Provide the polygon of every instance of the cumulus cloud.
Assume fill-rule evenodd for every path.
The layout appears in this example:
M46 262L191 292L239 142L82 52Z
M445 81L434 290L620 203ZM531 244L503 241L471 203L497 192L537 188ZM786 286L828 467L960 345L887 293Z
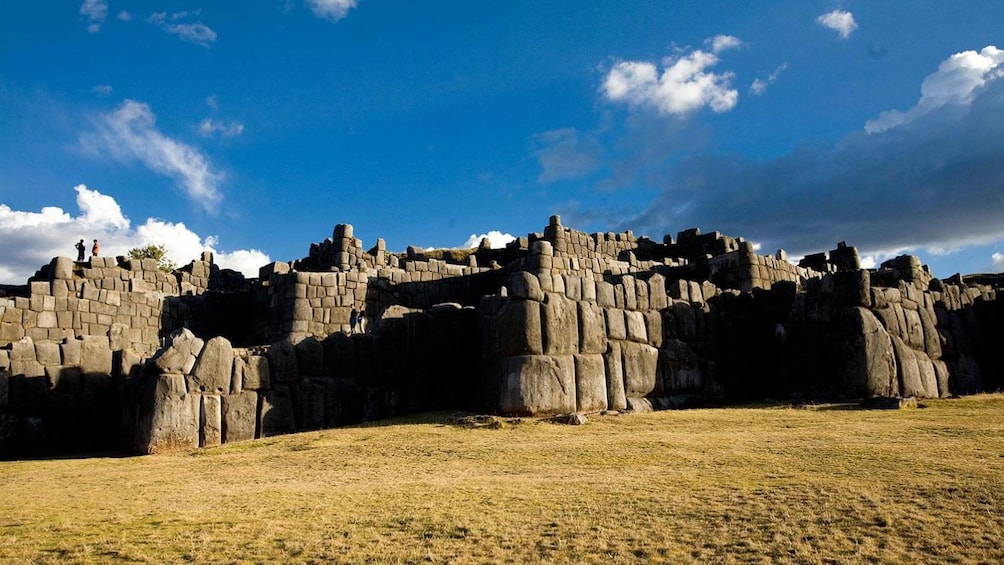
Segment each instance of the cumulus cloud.
M84 0L80 7L80 14L86 17L89 23L87 28L90 33L97 33L100 29L107 16L108 8L108 3L104 0Z
M651 108L664 115L684 115L705 107L710 107L712 111L719 113L734 109L738 99L738 93L730 84L735 75L730 72L717 73L707 70L719 63L716 49L726 49L739 40L730 36L718 36L711 40L712 52L696 50L677 58L667 58L661 61L661 71L654 63L642 61L620 61L607 74L601 88L603 94L610 102L622 102L632 107Z
M757 96L764 94L769 86L771 84L776 81L782 72L787 69L787 63L782 63L765 79L756 78L750 86L750 93Z
M991 257L992 265L992 269L996 272L1004 272L1004 254L998 252L994 252Z
M210 118L206 118L199 124L198 131L205 137L211 137L214 135L220 135L224 137L235 137L241 135L245 129L242 123L234 121L221 121Z
M349 11L357 6L357 0L306 0L306 3L316 16L335 22L339 21L347 15Z
M1004 151L1004 82L998 73L984 73L979 86L970 89L971 77L951 84L963 84L952 91L966 96L948 96L948 102L931 106L877 135L858 130L832 146L804 147L778 158L758 162L733 155L693 155L674 166L661 182L661 195L640 215L625 224L660 234L694 226L755 238L769 248L783 247L797 254L829 249L841 239L859 247L864 255L919 248L949 251L969 245L992 243L1004 237L1004 169L999 165ZM980 53L997 52L991 47Z
M817 22L821 25L837 32L842 39L847 39L858 26L851 12L838 10L833 11L822 15L817 18Z
M729 49L737 48L742 46L742 42L738 37L727 35L716 35L716 36L705 41L706 45L710 46L712 52L716 54Z
M969 105L972 101L974 94L989 81L997 79L1004 75L1004 51L993 46L987 46L978 52L973 50L956 53L940 64L937 71L927 76L922 82L920 99L913 107L904 112L894 110L882 111L877 118L866 123L865 130L869 133L878 133L911 121L947 104Z
M132 15L128 12L124 10L123 10L118 13L117 18L121 21L127 22L132 20Z
M463 244L458 247L460 249L469 249L478 247L483 239L487 238L489 242L490 248L495 249L503 248L509 243L516 239L513 235L495 230L482 234L472 234Z
M196 148L167 137L157 128L155 116L147 104L127 99L115 111L100 116L95 125L94 130L80 135L81 146L89 153L100 156L106 154L122 161L138 161L154 171L168 176L176 180L191 199L208 211L213 212L223 198L218 187L224 176L213 169L207 157Z
M181 21L199 16L199 12L189 12L185 11L168 15L166 12L155 13L149 17L147 21L159 27L168 33L176 35L184 41L207 47L217 39L217 33L200 21L186 23Z
M0 282L7 284L23 284L40 267L56 256L76 257L74 245L81 238L89 245L92 239L99 239L103 256L125 255L130 249L151 244L165 245L167 258L182 266L199 257L204 250L214 252L216 263L223 268L229 268L243 272L246 276L255 277L260 266L270 262L268 255L259 250L235 250L229 252L218 250L218 238L211 236L202 238L183 224L151 218L134 228L114 198L79 184L75 189L79 214L74 216L58 207L44 207L38 212L17 211L4 204L0 204L0 235L7 250L0 257Z
M593 136L580 133L576 128L562 128L534 135L530 141L535 147L533 154L540 163L542 169L537 181L546 184L556 181L581 178L595 171L599 166L602 150L599 143Z

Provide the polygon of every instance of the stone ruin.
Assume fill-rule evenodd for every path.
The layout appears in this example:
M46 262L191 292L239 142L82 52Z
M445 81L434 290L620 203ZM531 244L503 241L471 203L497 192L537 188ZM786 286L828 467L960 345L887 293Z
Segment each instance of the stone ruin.
M344 425L422 411L447 409L530 416L576 412L648 410L755 400L863 399L897 397L935 398L1000 389L1003 375L998 347L1004 330L1003 274L934 279L915 256L899 256L874 269L862 269L856 249L844 244L792 264L781 251L772 256L758 255L749 241L691 229L657 242L628 232L587 234L565 227L555 215L543 232L518 238L503 249L452 250L388 252L382 239L366 251L350 225L337 225L331 238L311 246L307 258L262 266L257 280L217 267L210 253L169 274L157 269L156 261L101 257L78 263L59 256L21 287L4 287L0 305L0 454L36 449L66 451L123 448L135 453L156 453ZM365 310L366 331L353 334L348 322L352 308Z

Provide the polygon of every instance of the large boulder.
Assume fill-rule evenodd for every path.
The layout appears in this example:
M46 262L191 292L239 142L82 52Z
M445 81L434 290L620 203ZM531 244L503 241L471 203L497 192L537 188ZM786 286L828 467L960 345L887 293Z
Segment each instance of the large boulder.
M222 397L222 412L224 437L223 442L230 443L254 439L257 416L257 393L249 391L245 391L238 394L227 395Z
M272 343L266 354L269 362L270 377L273 383L288 383L297 382L300 377L298 369L296 350L294 345L288 340L282 340Z
M498 313L496 329L497 333L497 349L503 356L520 355L534 355L543 353L543 341L540 303L532 300L510 298L504 301Z
M258 390L270 388L270 376L268 360L264 356L252 354L246 350L242 350L239 354L234 356L234 366L231 384L231 393L236 394L244 390Z
M543 304L543 345L544 353L550 355L561 355L578 353L579 340L578 331L578 319L576 303L557 293L548 293Z
M580 351L585 354L601 354L606 352L607 346L607 337L605 327L604 309L593 303L581 302L577 304L579 325Z
M603 356L598 354L592 355L574 355L577 410L581 412L585 412L605 410L608 405L606 376Z
M627 402L625 392L622 357L620 342L612 341L608 343L608 349L604 356L604 360L606 372L607 388L607 397L608 409L613 410L623 410L627 408Z
M200 395L187 393L185 375L175 374L154 374L147 377L141 386L136 424L134 449L140 453L147 454L162 453L195 448L199 447L200 415Z
M525 415L571 412L576 409L576 393L574 377L574 363L571 355L562 356L527 355L508 357L504 360L501 388L500 409L504 414Z
M623 342L621 346L622 350L622 357L625 385L625 393L628 398L646 397L658 394L661 383L658 364L659 350L646 344L630 342Z
M198 338L187 327L172 332L168 338L166 347L157 352L150 362L156 373L171 373L190 374L205 343L202 339Z
M222 406L221 397L216 395L201 395L201 402L200 425L200 447L207 447L220 445L223 440L223 427Z
M228 394L231 389L231 379L234 361L233 349L229 341L223 337L214 337L207 341L200 354L192 372L193 381L198 386L200 391L209 394Z
M849 337L844 343L843 358L845 362L841 380L849 393L856 396L875 397L893 397L899 394L899 380L897 376L897 364L892 339L882 324L870 310L858 306L842 311L847 324Z

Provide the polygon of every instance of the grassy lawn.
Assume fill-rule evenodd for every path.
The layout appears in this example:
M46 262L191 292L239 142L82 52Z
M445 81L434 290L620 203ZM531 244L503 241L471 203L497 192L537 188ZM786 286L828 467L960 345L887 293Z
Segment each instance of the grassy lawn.
M354 563L699 562L703 563L1004 562L1004 395L983 395L962 399L925 402L925 409L868 412L833 405L810 408L750 407L594 417L579 428L533 421L496 429L470 429L444 424L447 414L427 415L394 423L287 436L170 456L0 462L0 563L126 562L347 562Z

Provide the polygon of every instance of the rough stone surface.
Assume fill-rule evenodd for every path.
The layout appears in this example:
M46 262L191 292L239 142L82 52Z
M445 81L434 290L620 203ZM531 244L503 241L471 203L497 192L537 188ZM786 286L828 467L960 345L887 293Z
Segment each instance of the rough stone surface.
M646 397L659 392L660 378L658 367L659 350L646 344L630 342L621 343L625 386L625 393L628 398Z
M524 415L571 412L575 411L576 395L574 376L574 363L571 355L557 356L534 355L507 357L503 363L503 374L500 407L503 414Z
M497 345L502 355L509 356L514 355L543 354L543 341L540 303L536 301L510 298L505 300L498 313L497 336Z
M544 300L544 294L541 288L538 278L527 272L521 271L512 274L509 278L507 284L510 298L517 298L540 302Z
M543 345L544 353L548 355L561 355L577 353L579 344L577 307L575 302L555 293L548 293L543 304Z
M152 454L191 449L199 447L200 409L200 394L187 394L184 374L160 374L149 377L151 386L145 402L150 410L141 412L138 433L138 440L135 446L137 452Z
M207 394L226 394L230 392L231 386L231 378L234 361L233 349L229 341L222 337L214 337L207 341L200 354L192 372L194 380L200 391Z
M80 366L81 370L84 375L111 375L113 357L108 338L103 336L82 336Z
M604 309L595 304L581 301L578 305L578 314L580 343L579 350L584 354L601 354L607 351L607 337L605 329Z
M645 316L643 312L639 311L625 311L624 315L626 334L628 340L640 343L648 343L648 337L645 322Z
M596 354L594 355L575 355L574 358L577 407L578 412L594 412L604 410L608 408L607 387L604 359L602 355Z
M186 328L173 332L168 339L168 346L157 353L152 362L157 372L164 373L176 373L187 374L191 372L204 345L204 341L196 336Z
M223 442L230 443L254 439L256 431L258 395L254 392L246 391L241 393L223 396L221 405L223 426Z
M287 340L281 340L271 345L266 355L269 361L270 377L273 383L289 383L299 381L299 376L295 346Z
M622 357L621 347L619 342L609 342L607 351L604 356L607 383L608 409L613 410L623 410L627 408L627 402L625 393Z
M222 407L221 397L216 395L201 395L201 402L200 427L200 447L207 447L219 445L223 442L223 430Z

